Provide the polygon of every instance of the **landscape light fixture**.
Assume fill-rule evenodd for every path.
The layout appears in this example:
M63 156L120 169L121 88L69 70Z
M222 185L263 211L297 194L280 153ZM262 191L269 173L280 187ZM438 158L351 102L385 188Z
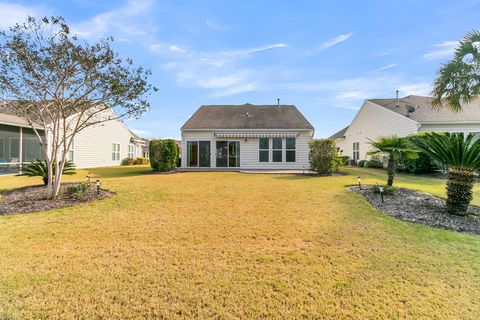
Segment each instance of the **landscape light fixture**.
M381 202L384 203L384 187L381 187L379 188L381 197Z
M97 194L98 196L100 192L100 180L96 180Z
M357 178L359 189L362 190L361 179L361 178L359 175Z
M91 177L89 172L86 177L86 180L87 184L90 184L90 181Z

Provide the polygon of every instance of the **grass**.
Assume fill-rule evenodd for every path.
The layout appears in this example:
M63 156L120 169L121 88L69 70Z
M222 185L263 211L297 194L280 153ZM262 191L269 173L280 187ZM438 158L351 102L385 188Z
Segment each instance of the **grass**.
M115 197L89 204L42 213L0 217L0 319L93 318L123 319L134 318L214 318L218 319L299 318L364 319L476 319L480 313L480 237L435 229L399 221L381 214L358 195L345 189L345 185L356 183L356 176L361 175L364 183L383 182L385 171L350 168L346 177L315 177L284 175L257 175L234 173L185 173L170 175L140 175L148 167L91 169L104 187L117 192ZM397 184L441 195L444 191L443 180L398 175ZM38 182L33 178L4 176L1 180L3 190ZM86 172L65 179L82 179Z

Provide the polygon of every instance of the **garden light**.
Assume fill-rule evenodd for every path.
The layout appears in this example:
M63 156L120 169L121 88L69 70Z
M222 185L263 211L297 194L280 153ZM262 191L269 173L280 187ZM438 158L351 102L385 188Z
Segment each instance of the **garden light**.
M382 204L384 201L384 188L382 187L379 188L381 197Z
M96 180L97 194L98 196L100 192L100 180Z
M361 179L361 178L359 175L357 178L359 189L362 190Z
M87 184L90 184L90 178L91 180L90 173L88 173L87 177L86 175L86 180Z

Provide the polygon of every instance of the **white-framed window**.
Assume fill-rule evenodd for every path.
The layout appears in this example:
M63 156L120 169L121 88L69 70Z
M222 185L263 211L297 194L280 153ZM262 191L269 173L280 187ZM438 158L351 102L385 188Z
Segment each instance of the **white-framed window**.
M269 162L269 147L270 143L269 142L269 138L260 138L259 141L259 162Z
M286 148L286 162L296 162L296 139L294 138L286 138L286 144L285 142Z
M354 142L353 145L353 160L357 161L358 160L359 160L360 151L359 146L359 142Z
M272 138L272 162L282 162L283 160L283 139L281 138Z
M129 144L128 147L128 153L127 157L130 158L134 158L135 151L134 153L135 148L134 144Z
M119 161L120 159L120 144L114 143L112 143L112 161Z

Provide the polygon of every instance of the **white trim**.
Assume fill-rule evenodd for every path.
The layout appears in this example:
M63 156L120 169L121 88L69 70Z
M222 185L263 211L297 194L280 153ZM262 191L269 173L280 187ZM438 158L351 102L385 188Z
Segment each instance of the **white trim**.
M295 138L299 136L299 133L225 133L221 132L217 133L215 131L214 136L220 138Z
M239 133L244 132L294 132L303 131L301 132L308 131L314 131L314 129L278 129L274 128L256 129L246 129L218 128L206 128L204 129L181 129L182 132L210 132L214 131L237 132Z

